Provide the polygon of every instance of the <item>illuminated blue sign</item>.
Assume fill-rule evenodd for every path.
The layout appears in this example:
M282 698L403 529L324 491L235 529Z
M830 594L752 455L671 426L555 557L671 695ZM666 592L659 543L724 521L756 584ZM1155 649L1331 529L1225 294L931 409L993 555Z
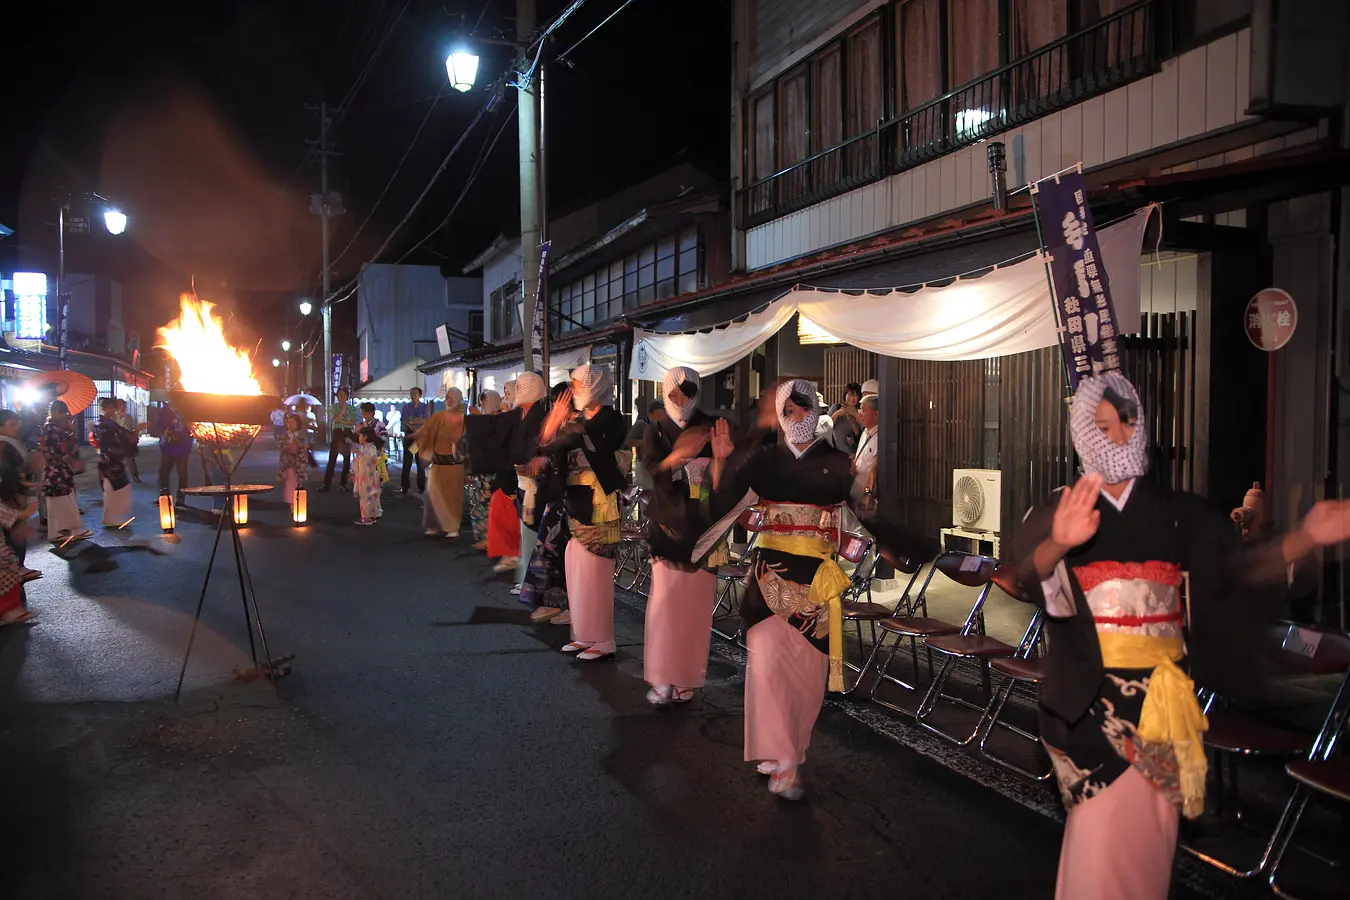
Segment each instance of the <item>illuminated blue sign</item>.
M15 311L16 337L21 340L44 340L47 332L47 277L44 273L15 272L12 281L16 302Z

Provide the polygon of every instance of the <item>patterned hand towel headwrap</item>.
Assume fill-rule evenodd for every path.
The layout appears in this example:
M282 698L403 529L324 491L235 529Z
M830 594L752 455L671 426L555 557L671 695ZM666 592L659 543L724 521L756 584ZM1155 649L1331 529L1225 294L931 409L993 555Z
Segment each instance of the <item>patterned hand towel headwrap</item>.
M663 400L666 412L673 421L682 428L686 426L695 408L699 382L697 373L689 367L675 367L668 370L663 379ZM672 394L676 395L677 402L671 400Z
M786 382L779 386L776 393L776 405L779 423L787 440L794 445L808 444L815 439L819 418L819 409L816 403L814 387L807 381L798 379ZM784 413L785 404L789 401L807 410L808 415L797 421L789 420Z
M591 365L585 365L575 368L570 374L573 383L573 405L577 411L583 410L593 403L604 405L612 405L612 382L608 368Z
M501 410L502 402L502 398L500 394L494 390L485 391L482 397L481 411L485 414L495 414Z
M535 403L543 400L547 393L547 387L542 377L534 372L526 372L516 378L516 386L515 401L518 406L530 403Z
M1139 398L1132 383L1120 372L1111 372L1082 380L1072 399L1070 421L1072 442L1079 456L1085 474L1098 473L1107 484L1118 484L1146 474L1149 465L1146 428L1142 418ZM1095 421L1097 407L1104 398L1113 404L1124 423L1134 425L1134 431L1125 445L1118 445L1098 428Z

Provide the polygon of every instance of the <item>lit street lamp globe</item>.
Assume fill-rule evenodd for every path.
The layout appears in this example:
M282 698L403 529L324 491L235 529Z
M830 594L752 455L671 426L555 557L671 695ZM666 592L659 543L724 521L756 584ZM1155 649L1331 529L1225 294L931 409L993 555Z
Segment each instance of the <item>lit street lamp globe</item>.
M447 74L452 87L461 92L467 92L472 88L475 80L478 64L478 56L463 51L450 54L446 60Z
M299 311L302 316L307 316L311 313L313 308L311 303L308 300L300 302L299 307Z
M281 343L281 347L284 352L289 352L291 348L291 342L288 340L283 340Z
M124 213L116 210L107 210L104 214L105 225L108 231L114 235L120 235L125 231L128 219Z
M271 364L275 367L280 367L281 363L280 359L274 357Z

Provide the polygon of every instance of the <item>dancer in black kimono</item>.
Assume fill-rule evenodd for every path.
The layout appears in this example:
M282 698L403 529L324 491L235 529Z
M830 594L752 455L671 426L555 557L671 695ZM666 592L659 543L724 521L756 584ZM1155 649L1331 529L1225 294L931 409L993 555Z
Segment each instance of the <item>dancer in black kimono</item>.
M1269 618L1251 584L1276 576L1315 547L1338 543L1350 535L1350 505L1329 501L1315 505L1297 531L1247 552L1227 517L1194 495L1166 490L1144 479L1148 463L1147 439L1136 392L1124 375L1111 373L1083 380L1073 398L1070 429L1085 475L1071 488L1029 512L1014 549L1019 581L1030 596L1042 595L1048 615L1047 679L1040 686L1041 730L1068 812L1059 868L1057 895L1062 900L1163 900L1167 897L1180 815L1193 817L1203 812L1206 765L1202 736L1207 724L1196 699L1196 682L1223 692L1238 689L1257 661L1258 639Z

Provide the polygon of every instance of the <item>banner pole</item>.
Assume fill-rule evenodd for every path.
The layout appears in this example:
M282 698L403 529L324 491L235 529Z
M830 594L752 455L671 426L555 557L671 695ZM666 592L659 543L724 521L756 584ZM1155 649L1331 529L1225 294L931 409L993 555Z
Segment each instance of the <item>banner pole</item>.
M1063 383L1066 401L1072 397L1071 380L1062 337L1064 328L1060 315L1060 305L1050 268L1050 261L1043 235L1039 211L1036 201L1039 182L1030 185L1029 195L1031 199L1034 220L1048 286L1052 302L1052 307L1056 322L1056 332L1060 337L1059 346L1064 380Z

